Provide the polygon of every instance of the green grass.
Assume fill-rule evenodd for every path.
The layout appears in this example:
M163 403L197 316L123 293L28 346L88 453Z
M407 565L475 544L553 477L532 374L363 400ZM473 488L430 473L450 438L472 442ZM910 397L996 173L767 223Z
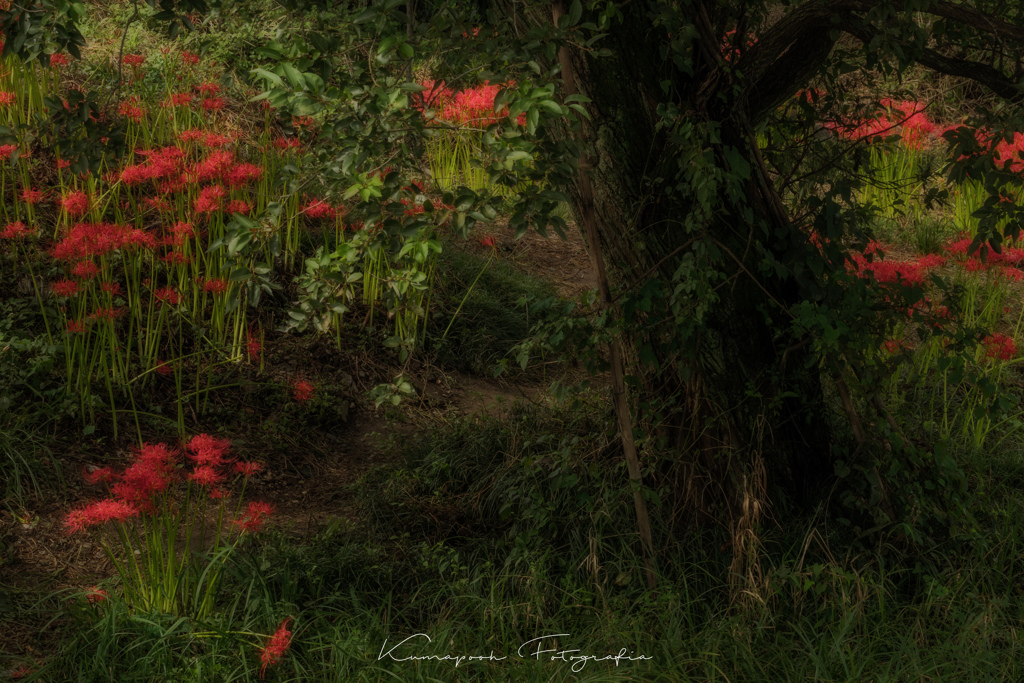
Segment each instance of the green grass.
M409 444L399 464L376 471L358 485L364 501L356 521L338 521L304 543L274 533L246 547L230 569L215 616L203 624L160 615L129 615L115 599L94 608L76 602L76 623L37 681L249 681L258 679L259 649L284 617L293 617L294 643L284 659L266 672L271 681L794 681L1019 680L1024 659L1019 635L1024 603L1020 563L1024 540L1019 523L1024 507L1017 493L1023 467L1008 456L988 461L982 453L966 461L984 527L977 540L928 549L909 550L894 533L857 544L845 530L818 520L782 518L779 525L761 530L763 579L733 597L728 588L729 552L720 551L721 532L670 536L664 510L654 510L661 583L655 596L645 589L630 523L631 504L614 450L604 448L598 408L574 411L518 408L505 421L466 419ZM557 646L599 656L631 650L654 660L613 665L593 661L574 673L569 663L516 656L519 645L537 636L565 633ZM429 634L400 655L505 656L498 662L396 661L380 655L383 647L419 633Z
M498 258L490 259L462 251L458 245L448 242L438 259L436 287L431 305L431 317L427 330L426 348L433 353L441 364L458 370L480 374L491 374L496 364L507 355L514 345L527 338L533 323L525 306L518 303L524 296L541 299L555 296L555 290L550 283L522 272Z

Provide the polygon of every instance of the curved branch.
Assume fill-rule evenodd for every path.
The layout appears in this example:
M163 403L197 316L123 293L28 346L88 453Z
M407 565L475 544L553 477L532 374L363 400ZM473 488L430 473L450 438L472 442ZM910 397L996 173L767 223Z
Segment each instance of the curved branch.
M995 93L1011 102L1024 102L1024 85L1011 79L993 67L978 62L946 56L930 48L915 48L903 45L915 61L928 68L943 74L969 79L987 87ZM863 24L848 17L841 24L842 30L867 44L881 32L867 24Z
M746 76L750 85L745 95L751 120L756 121L790 97L805 84L824 63L836 41L831 38L832 31L837 28L859 39L866 44L880 32L851 13L870 11L879 5L881 0L816 0L802 5L788 14L762 35L737 63L737 69ZM1024 100L1022 86L993 67L977 62L945 56L932 48L903 45L916 62L937 72L976 81L1012 103ZM897 8L906 11L911 9L958 22L996 38L1012 40L1024 45L1024 26L1015 25L967 6L944 1L931 3L926 7L910 7L912 0L903 0Z
M773 62L772 67L759 79L754 82L745 92L750 120L756 122L785 102L801 87L805 86L826 61L837 40L831 38L830 32L817 29L812 29L791 45L783 55Z

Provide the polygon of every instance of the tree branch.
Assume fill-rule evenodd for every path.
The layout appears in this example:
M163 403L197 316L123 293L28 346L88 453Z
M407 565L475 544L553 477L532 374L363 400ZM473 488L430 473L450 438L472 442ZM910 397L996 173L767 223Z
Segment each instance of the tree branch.
M737 68L751 84L745 94L750 118L755 122L783 102L805 84L824 62L836 42L830 38L833 29L838 28L867 44L880 32L851 13L870 11L879 5L880 0L819 0L798 7L770 28L738 61ZM975 81L1014 103L1024 100L1024 91L1019 84L991 66L977 62L945 56L932 48L903 45L919 64L938 72ZM1024 27L1006 22L967 6L937 1L922 10L915 6L913 10L956 21L996 38L1012 40L1024 44ZM910 6L909 0L904 0L898 9Z
M919 48L915 49L910 46L904 46L917 62L930 69L948 75L972 80L988 88L998 95L1012 102L1024 101L1024 89L1021 84L1013 81L991 66L970 60L948 57L930 48ZM841 23L841 29L867 44L881 32L869 25L854 21L850 16Z

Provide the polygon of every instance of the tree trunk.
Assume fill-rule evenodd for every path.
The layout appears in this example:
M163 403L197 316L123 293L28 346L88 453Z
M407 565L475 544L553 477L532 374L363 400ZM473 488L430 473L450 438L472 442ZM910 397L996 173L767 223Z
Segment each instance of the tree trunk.
M792 259L794 229L762 166L750 128L740 112L721 103L718 90L692 87L694 81L667 64L659 52L666 41L640 9L626 9L623 23L615 23L602 43L612 54L600 58L578 49L571 51L577 89L589 98L592 118L584 144L602 250L623 295L634 296L654 277L668 298L675 288L692 285L676 273L685 259L702 258L690 245L717 249L727 278L717 291L718 300L695 333L674 340L682 326L637 327L632 340L630 373L642 379L643 401L670 400L676 406L662 413L663 434L672 436L679 498L698 511L722 520L723 503L735 537L756 526L770 488L792 501L808 506L816 499L832 469L829 431L824 417L820 373L809 355L810 345L788 335L790 308L801 299L798 285L790 274L765 276L756 265L767 254L783 264ZM694 224L700 178L680 184L678 154L692 153L696 162L727 168L729 163L746 163L753 169L742 202L723 202L724 209ZM659 129L662 81L676 83L675 103L686 122L717 127L721 141L702 150L678 139L680 127ZM645 346L655 351L661 370L654 373L636 360ZM579 209L585 197L578 183L571 190ZM722 80L720 93L732 87Z

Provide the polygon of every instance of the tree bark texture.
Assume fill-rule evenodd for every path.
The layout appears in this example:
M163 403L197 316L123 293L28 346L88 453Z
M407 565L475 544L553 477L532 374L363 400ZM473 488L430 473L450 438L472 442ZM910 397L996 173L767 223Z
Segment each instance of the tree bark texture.
M585 181L570 188L580 216L585 206L595 218L598 241L616 288L612 298L622 304L656 279L667 297L681 297L705 284L683 278L683 265L701 259L717 264L722 278L713 284L716 300L696 326L685 325L686 310L675 310L675 325L639 320L625 349L631 374L640 381L639 403L660 403L660 433L668 438L676 456L661 474L671 477L677 501L712 518L730 520L736 543L754 527L771 490L806 507L816 502L833 470L832 439L824 406L820 363L812 354L812 340L794 331L791 311L806 298L794 273L807 247L766 171L754 134L754 125L808 84L828 60L841 31L866 43L882 38L929 69L975 80L1008 100L1024 100L1020 80L988 65L949 55L954 45L917 45L871 20L882 0L814 0L788 8L775 22L758 28L757 43L730 56L722 52L726 21L718 15L727 4L696 0L678 3L626 2L599 45L610 53L600 57L577 45L568 49L577 90L589 98L592 120L579 140L584 150ZM936 20L954 22L978 31L982 49L986 32L999 41L1024 41L1024 28L987 15L964 3L932 2L926 6L898 0L886 7L897 12L926 11ZM688 62L673 61L673 37L651 20L650 10L661 7L686 13ZM496 6L520 26L550 23L549 4L517 0L493 0ZM728 195L724 183L713 184L713 173L750 168L742 193ZM661 371L654 372L636 360L653 348ZM692 337L673 339L684 328ZM698 126L704 137L690 134Z
M673 177L679 164L667 128L658 129L662 80L693 86L658 53L665 41L641 8L624 10L624 21L614 26L602 43L612 55L596 58L581 49L570 50L577 90L592 100L587 107L593 119L582 142L601 249L621 293L635 293L652 276L671 290L677 269L695 237L719 246L732 277L717 293L721 300L709 314L701 335L692 340L692 356L660 357L661 371L654 374L636 362L638 348L645 344L662 349L672 332L663 327L632 337L630 373L642 379L642 401L657 399L674 401L674 408L663 414L663 433L670 437L676 460L662 473L675 481L676 503L739 528L756 526L755 516L766 507L766 471L773 485L800 502L810 502L831 470L830 435L822 414L821 385L817 369L807 367L807 348L778 333L789 325L786 309L799 299L797 284L785 278L763 278L757 271L753 243L764 240L756 225L777 225L788 220L764 177L751 179L747 199L755 214L745 222L739 213L710 216L696 236L680 219L692 210L687 192L667 193L651 179ZM701 90L682 91L681 107L692 120L719 123L723 142L746 152L748 163L757 170L744 120L728 109L715 109L719 102L712 80ZM580 217L589 194L578 180L571 190ZM781 261L791 246L783 241L774 245Z

